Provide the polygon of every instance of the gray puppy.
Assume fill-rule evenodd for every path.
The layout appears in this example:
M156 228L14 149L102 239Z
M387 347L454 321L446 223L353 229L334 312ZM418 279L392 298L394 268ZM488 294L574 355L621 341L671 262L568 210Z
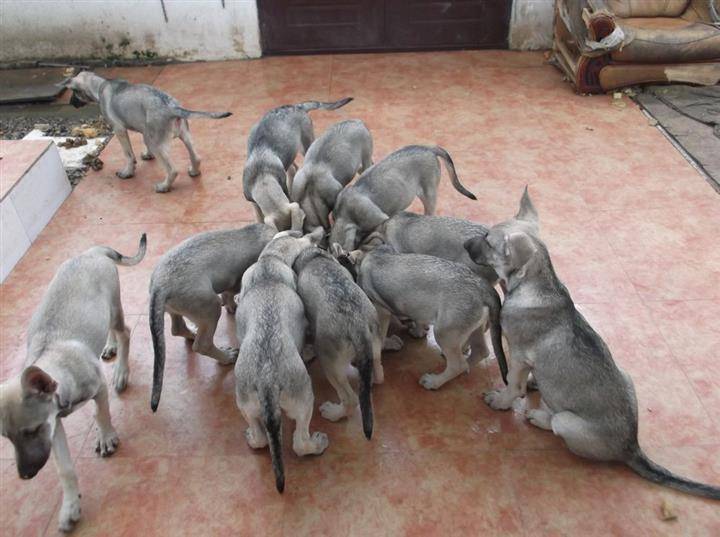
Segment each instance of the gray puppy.
M384 377L381 362L382 343L376 309L366 295L334 257L319 248L308 248L299 255L294 264L294 269L298 276L297 285L298 293L303 302L313 338L314 350L328 379L340 398L340 404L327 401L319 407L323 417L332 421L338 421L353 412L358 405L358 398L348 381L347 370L353 362L359 371L359 400L364 433L367 439L371 438L373 427L371 391L374 376L375 383L381 383Z
M436 389L470 368L464 353L469 344L471 352L469 361L474 362L489 356L484 334L489 326L494 351L504 380L507 372L500 323L500 300L498 294L488 282L463 265L432 256L416 254L399 254L390 245L382 245L366 253L362 250L355 250L348 255L355 264L358 283L375 305L378 312L381 337L385 339L392 314L422 324L433 325L435 338L447 361L445 370L439 374L427 373L421 377L420 384L427 389Z
M529 421L540 428L550 430L562 438L572 453L595 460L623 462L645 479L689 493L720 500L720 488L694 482L678 476L648 459L638 444L638 415L636 394L630 376L617 367L607 346L576 308L568 291L555 274L546 246L538 237L537 214L526 190L515 218L492 227L489 232L468 241L466 246L471 257L478 263L492 266L507 284L507 291L500 318L511 351L507 387L485 394L485 400L491 408L499 410L510 409L515 399L524 395L529 372L533 373L542 398L539 408L526 411Z
M305 156L302 166L293 179L291 195L292 200L298 203L305 214L305 230L311 230L321 225L327 232L330 228L329 214L333 210L337 196L340 192L358 173L362 173L372 165L373 144L371 135L365 124L360 119L342 121L333 125L312 143Z
M334 102L317 102L313 101L292 105L286 105L270 110L252 128L248 137L247 153L248 157L243 176L243 190L245 198L253 204L258 222L264 222L275 227L279 230L302 230L305 215L296 202L290 202L289 186L297 169L294 162L298 153L304 155L314 140L313 124L308 112L317 109L335 110L351 102L353 98L347 98Z
M62 264L48 287L42 302L32 317L28 330L27 355L22 373L0 385L0 433L11 441L14 447L17 470L22 479L31 479L42 469L52 451L63 490L63 497L59 517L59 530L70 531L81 516L78 482L61 419L92 399L97 407L95 417L98 428L96 450L103 457L113 455L118 445L118 436L111 423L108 390L98 357L118 356L113 375L115 391L120 392L126 388L129 371L128 360L130 331L124 321L116 264L130 266L141 262L146 250L146 238L143 233L138 253L130 259L107 247L94 247Z
M453 162L446 150L437 146L419 146L415 145L399 149L365 171L354 184L341 191L337 198L333 214L334 222L330 236L330 244L338 243L345 251L354 250L367 234L372 231L390 217L407 208L417 195L421 200L427 215L434 215L437 198L437 189L440 179L440 168L437 158L441 158L444 162L452 183L456 190L473 201L477 198L461 184L457 176Z
M215 119L229 117L231 112L209 112L188 110L182 107L176 99L152 86L144 84L131 84L123 80L108 80L88 71L83 71L74 77L64 80L61 85L72 90L73 94L70 103L77 107L82 106L90 102L97 102L105 120L109 123L121 144L126 158L126 167L115 175L124 179L134 176L136 161L127 131L142 132L146 150L141 156L144 161L158 157L166 172L165 179L155 185L155 191L161 193L169 192L178 172L173 166L170 160L170 141L178 137L182 140L190 156L191 164L188 174L192 177L200 176L200 159L195 151L189 129L188 119L194 117L205 117Z
M307 322L302 301L296 291L296 277L291 267L301 251L322 238L321 228L317 234L301 237L301 232L291 231L281 232L265 247L258 260L243 276L236 317L237 336L241 346L235 368L237 406L249 426L245 434L249 446L255 450L269 445L270 453L278 491L283 493L285 480L282 456L282 410L294 421L293 450L299 456L322 453L328 446L327 436L319 431L310 435L309 426L313 411L314 397L310 379L301 355L303 348Z
M161 258L152 275L150 285L150 310L149 319L154 351L154 368L151 407L155 412L159 404L162 388L165 358L164 315L167 311L171 318L171 334L191 340L193 350L210 357L225 365L234 363L238 353L237 349L215 347L214 337L223 304L230 313L235 313L234 296L240 291L241 281L244 273L257 259L263 249L276 233L275 229L264 224L253 224L240 229L204 232L189 238L170 250ZM183 317L190 319L197 327L197 334L190 330Z

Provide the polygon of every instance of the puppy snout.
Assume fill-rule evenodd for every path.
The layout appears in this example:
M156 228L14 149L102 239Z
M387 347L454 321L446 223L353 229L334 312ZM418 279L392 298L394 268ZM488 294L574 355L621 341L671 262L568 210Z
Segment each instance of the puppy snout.
M28 480L33 478L38 473L39 469L40 468L36 469L32 468L34 469L18 469L19 475L20 478L24 480Z

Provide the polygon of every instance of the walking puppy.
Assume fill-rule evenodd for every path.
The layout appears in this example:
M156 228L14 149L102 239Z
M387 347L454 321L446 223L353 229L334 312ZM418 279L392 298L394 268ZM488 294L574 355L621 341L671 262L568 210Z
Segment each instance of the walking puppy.
M526 189L517 216L490 229L488 233L470 240L466 245L469 253L476 262L492 266L508 285L501 315L502 324L511 352L507 387L485 394L485 401L491 408L499 410L509 409L515 399L524 395L528 373L532 371L542 398L540 408L527 410L527 417L533 425L552 431L563 439L570 450L577 455L595 460L623 462L645 479L689 493L720 500L720 488L691 481L676 475L648 459L638 444L638 415L636 394L631 378L616 365L606 344L576 309L568 291L556 276L546 246L537 236L537 215Z
M457 176L453 162L446 150L438 146L415 146L405 147L396 151L364 172L354 185L347 187L338 195L333 214L334 222L330 237L330 244L338 243L346 251L353 251L366 235L392 216L407 208L417 196L422 200L426 215L434 215L437 199L437 189L440 179L440 168L437 158L441 158L444 162L452 183L456 190L468 198L475 200L475 195L468 191L460 182Z
M358 173L362 173L372 165L372 156L373 144L371 135L365 124L360 120L348 120L334 124L321 136L312 143L305 156L303 165L293 179L291 195L292 200L298 203L305 214L305 230L310 231L321 225L327 232L330 228L329 214L333 210L337 196L340 192Z
M300 232L279 232L262 252L257 262L243 276L236 317L237 333L240 349L235 368L237 405L249 426L245 434L249 446L256 450L269 445L277 489L281 494L284 489L284 467L282 458L281 409L294 421L293 450L299 456L322 453L328 446L327 436L319 431L310 435L309 428L313 410L314 398L310 378L300 354L303 348L307 322L302 302L296 291L296 277L291 268L299 252L321 239L322 232L301 238Z
M62 264L50 284L41 304L35 312L28 328L27 355L22 373L0 385L0 433L11 441L14 447L17 470L21 479L31 479L43 468L52 451L63 490L63 497L59 517L59 530L70 531L81 516L79 487L63 424L61 420L91 399L95 400L97 431L96 452L103 457L113 455L118 445L118 436L111 422L107 387L98 357L109 358L117 354L113 377L114 388L119 393L126 388L129 371L128 358L130 331L124 321L116 264L130 266L141 262L146 250L146 238L143 233L138 253L130 259L107 247L94 247Z
M420 384L427 389L437 389L470 368L463 352L469 344L471 349L469 361L474 362L489 355L483 332L489 327L494 351L504 380L507 369L501 338L499 296L489 283L476 275L465 266L432 256L416 254L398 254L388 245L381 245L368 253L358 250L350 253L351 260L356 263L358 283L375 305L378 312L381 338L386 337L391 315L409 319L421 325L434 325L435 338L447 361L446 368L441 374L427 373L421 377Z
M305 215L296 202L290 202L289 185L297 169L294 161L298 153L305 154L314 139L313 124L308 112L317 109L335 110L350 102L353 98L346 98L338 101L329 103L312 101L293 105L282 106L269 111L251 130L248 139L248 158L243 175L243 191L246 199L253 203L258 221L271 225L282 231L287 229L302 230Z
M341 404L328 401L319 406L322 417L332 421L337 421L351 414L358 405L358 399L347 378L348 366L354 363L359 372L360 407L364 433L367 439L371 438L373 427L371 392L374 374L375 383L381 383L384 377L381 362L381 350L382 344L377 313L374 306L359 286L355 284L349 274L333 257L323 250L313 247L303 251L295 261L294 269L298 276L297 283L298 293L303 302L313 338L315 352L329 381L338 394Z
M136 160L128 135L128 131L142 132L146 150L140 157L144 160L159 159L166 172L165 178L154 186L157 193L169 192L178 173L170 161L170 142L179 136L190 155L191 165L188 172L192 178L200 175L200 159L195 151L187 119L195 117L205 117L215 119L229 117L231 112L209 112L188 110L180 106L179 102L166 93L146 84L132 84L120 79L115 80L105 79L89 71L83 71L74 77L64 80L61 85L72 90L73 94L70 102L76 107L83 106L90 102L98 102L104 118L111 126L122 146L126 159L126 167L115 174L120 178L125 179L132 177L135 171Z
M156 412L161 395L165 360L164 313L169 312L172 322L171 333L193 342L192 347L194 351L215 359L222 365L234 364L238 353L237 349L215 347L214 336L223 304L230 313L235 313L234 297L240 290L241 280L245 271L255 262L263 249L276 233L275 228L262 224L253 224L240 229L201 233L185 240L164 255L153 272L150 285L150 312L149 319L154 351L154 367L151 409ZM197 326L197 333L192 332L185 323L184 316Z

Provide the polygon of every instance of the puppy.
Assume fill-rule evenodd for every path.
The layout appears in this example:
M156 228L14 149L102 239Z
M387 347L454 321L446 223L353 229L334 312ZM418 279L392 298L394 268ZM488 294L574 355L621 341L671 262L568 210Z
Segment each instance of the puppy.
M410 319L418 324L434 325L434 336L447 361L445 370L439 374L426 374L421 377L420 384L427 389L436 389L469 369L468 361L463 353L469 344L471 352L469 360L473 362L486 358L489 354L485 341L484 333L489 326L493 347L504 380L507 369L502 343L500 323L500 300L498 294L487 281L479 277L465 266L436 257L417 254L399 254L390 245L382 245L366 253L362 250L356 250L348 255L355 264L358 283L377 308L382 339L386 337L391 316Z
M255 262L263 249L276 233L275 229L264 224L253 224L240 229L200 233L187 239L169 251L161 258L152 275L150 285L150 307L149 320L154 352L154 367L151 409L156 412L161 395L165 360L164 312L171 314L171 333L193 342L192 347L194 351L213 358L223 365L235 363L239 349L215 347L214 336L223 304L230 313L235 313L234 297L240 290L241 280L245 271ZM197 333L190 330L186 324L184 316L197 326Z
M195 117L205 117L215 119L229 117L231 112L209 112L188 110L180 106L179 102L166 93L146 84L131 84L126 81L105 79L89 71L84 71L73 77L64 80L61 85L72 90L71 104L77 107L83 106L90 102L98 102L104 118L111 126L123 149L126 159L126 167L115 174L120 178L125 179L132 177L135 171L136 160L128 135L128 130L142 133L146 150L140 157L144 160L150 160L157 157L165 169L166 174L163 180L155 185L155 191L159 193L169 192L178 173L170 160L170 141L178 136L184 144L189 154L191 162L188 173L192 178L200 175L200 159L195 151L187 119Z
M526 411L531 424L552 431L563 439L570 450L577 455L595 460L623 462L644 478L685 492L720 500L720 488L694 482L678 476L648 459L638 444L638 413L636 395L631 378L616 365L606 344L576 309L568 291L556 276L545 244L538 238L537 213L526 190L515 218L492 227L489 232L467 241L466 246L469 254L478 263L491 266L507 284L507 292L501 314L501 323L509 344L510 358L507 387L485 394L485 401L491 408L499 410L510 409L515 399L524 395L528 373L532 371L542 398L539 408Z
M416 196L420 198L424 206L426 216L434 214L437 200L437 189L440 179L440 169L438 157L443 160L453 185L457 191L475 201L476 197L461 184L457 176L453 162L446 150L437 146L416 146L405 147L391 154L364 172L354 184L341 191L337 198L333 214L334 222L330 236L330 244L338 243L346 251L353 251L367 234L372 231L390 217L407 208Z
M250 448L259 449L269 445L270 453L278 492L283 493L285 480L282 454L281 409L294 421L293 450L299 456L322 453L329 446L326 434L317 432L310 435L309 428L313 410L314 398L310 379L301 355L307 322L302 302L296 291L296 277L291 267L300 252L321 239L321 231L316 234L301 238L301 232L289 231L278 233L262 252L257 262L243 276L236 317L237 336L241 346L235 368L237 405L249 426L245 434Z
M359 399L364 433L367 439L371 438L373 427L371 390L374 375L375 383L381 383L384 377L381 362L381 350L382 344L378 319L375 308L360 287L354 283L347 271L328 253L318 248L308 248L299 255L294 264L294 269L297 274L297 291L303 302L313 338L314 350L330 383L335 389L340 399L340 404L327 401L320 406L321 416L332 421L337 421L351 414L358 405L358 399L347 378L348 366L354 362L359 372Z
M299 204L305 215L304 227L308 232L321 225L327 232L330 228L329 215L333 208L338 194L357 174L363 172L372 165L372 156L373 144L371 135L365 124L360 120L349 120L334 124L320 137L313 142L306 154L302 166L294 177L292 184L291 199Z
M246 199L252 203L256 212L257 220L273 226L279 230L302 230L305 215L296 202L290 202L289 185L297 169L294 161L298 153L304 154L313 142L314 138L313 124L308 112L317 109L335 110L350 102L353 98L347 98L329 103L312 101L293 105L282 106L269 111L250 131L247 150L248 159L243 174L243 191Z
M96 450L103 457L113 455L118 445L118 436L111 422L107 387L98 357L109 358L117 354L113 377L114 388L119 393L126 388L129 371L128 360L130 329L125 325L116 264L130 266L141 262L146 250L146 237L143 233L138 253L131 259L107 247L94 247L62 264L48 287L42 302L32 317L28 330L27 355L22 373L0 385L0 433L11 441L14 447L17 470L21 479L31 479L42 469L52 451L63 490L63 497L59 517L59 530L70 531L81 516L78 482L61 419L93 398L97 409L95 417L98 428Z

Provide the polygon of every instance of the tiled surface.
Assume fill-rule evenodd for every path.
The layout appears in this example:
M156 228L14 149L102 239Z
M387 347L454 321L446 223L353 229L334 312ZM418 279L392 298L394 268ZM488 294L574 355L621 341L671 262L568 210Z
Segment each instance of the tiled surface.
M3 199L11 190L22 176L45 151L51 143L50 141L36 140L29 141L17 140L0 140L0 199Z
M223 121L195 120L192 127L204 174L195 180L181 172L170 195L155 195L151 187L162 176L158 163L139 162L136 178L123 181L113 175L123 162L119 144L113 139L103 154L105 169L91 173L75 190L1 289L0 379L18 371L23 357L23 335L27 321L60 261L101 242L132 254L142 231L148 232L148 256L140 266L120 269L124 303L132 330L130 387L122 397L112 396L112 414L123 443L113 459L95 458L90 405L66 420L82 487L84 516L76 535L479 535L719 535L720 510L716 504L655 486L619 466L586 462L570 454L555 436L526 424L520 411L497 413L482 404L482 392L500 383L495 363L483 364L433 394L416 383L422 373L443 367L437 348L411 340L404 351L385 356L386 383L374 389L375 433L370 443L362 436L358 415L334 425L315 415L311 428L328 433L331 447L321 457L298 460L289 450L290 424L285 427L286 494L275 493L268 454L251 452L243 438L244 423L234 405L232 371L193 353L184 342L167 334L168 356L162 402L156 415L149 411L152 355L147 319L147 285L154 264L163 252L193 232L241 225L254 217L240 185L248 129L266 109L286 102L355 96L353 104L335 112L313 112L316 133L342 118L361 117L375 135L375 161L402 145L419 142L444 144L454 158L461 180L478 195L478 203L462 198L442 179L439 212L491 223L514 213L523 186L529 183L556 268L590 323L604 336L618 363L632 375L638 392L641 442L655 460L694 479L720 484L719 356L720 272L716 231L720 226L720 199L632 104L617 109L606 96L578 97L539 53L459 52L452 53L298 57L129 69L115 75L153 83L175 95L189 108L231 110L235 115ZM3 535L56 534L59 489L52 465L31 482L17 480L6 440L1 447L0 523ZM317 405L334 396L317 363L310 365ZM233 320L223 317L216 337L227 344L233 340ZM658 512L663 501L671 503L679 519L663 523ZM189 159L177 141L172 150L178 169L185 170ZM140 138L133 136L136 153L141 151Z

